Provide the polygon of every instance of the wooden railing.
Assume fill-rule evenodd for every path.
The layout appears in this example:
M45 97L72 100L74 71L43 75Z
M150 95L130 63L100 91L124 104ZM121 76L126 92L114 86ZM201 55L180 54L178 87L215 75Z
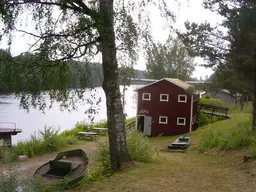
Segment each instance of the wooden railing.
M226 117L229 110L229 108L225 107L218 106L214 105L206 104L199 104L199 108L201 112L201 110L206 110L210 112L212 114L217 114L214 112L217 112L224 113L224 114Z
M128 130L136 130L136 120L134 120L130 122L125 125L125 129Z

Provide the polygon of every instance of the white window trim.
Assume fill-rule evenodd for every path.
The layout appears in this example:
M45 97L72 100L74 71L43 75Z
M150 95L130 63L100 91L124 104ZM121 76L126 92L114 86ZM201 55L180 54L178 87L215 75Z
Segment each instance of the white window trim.
M186 103L187 101L187 95L178 95L178 102L182 103ZM181 100L180 101L180 97L184 97L183 96L185 97L185 101Z
M168 117L166 116L159 116L159 124L168 124ZM161 118L166 118L166 121L165 122L161 122Z
M160 94L160 101L163 101L168 102L169 100L169 94ZM162 99L162 96L167 96L167 100Z
M177 125L186 125L186 118L180 117L178 117L177 120ZM179 119L180 120L183 119L184 121L184 123L179 123Z
M151 93L144 93L142 95L142 100L150 101L151 99ZM147 94L149 95L149 98L145 98L143 97Z

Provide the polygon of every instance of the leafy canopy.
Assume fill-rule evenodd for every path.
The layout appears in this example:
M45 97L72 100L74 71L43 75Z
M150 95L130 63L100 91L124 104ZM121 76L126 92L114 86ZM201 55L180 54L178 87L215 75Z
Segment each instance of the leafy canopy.
M251 89L253 78L253 72L255 68L255 49L256 41L255 43L256 31L255 27L256 23L256 3L251 0L231 0L227 1L221 0L204 0L204 7L215 12L219 15L223 17L223 21L215 27L211 26L208 22L199 24L187 22L185 24L187 31L186 33L182 33L178 32L178 36L182 39L184 43L188 48L191 55L203 57L206 62L203 66L212 67L216 70L216 75L223 84L224 87L229 87L229 89L236 90L242 93L247 93L251 91Z
M157 43L152 42L152 45L147 47L146 58L147 74L149 78L158 79L164 78L167 77L174 78L178 78L182 80L188 80L192 74L193 70L194 72L195 66L194 59L189 55L187 50L183 43L177 38L173 40L170 40L172 39L167 40L165 44Z
M101 57L101 43L102 37L99 33L103 27L104 12L99 3L107 0L92 0L88 1L76 0L2 0L0 3L0 18L5 27L0 32L0 40L7 36L9 40L9 46L11 47L14 33L22 33L30 36L35 41L30 46L29 50L21 50L34 55L32 60L28 59L29 63L23 62L14 62L11 68L6 70L12 79L5 79L5 85L12 91L22 98L21 106L27 109L31 102L35 106L39 104L43 110L47 105L44 99L42 90L51 89L49 94L52 101L61 101L65 107L77 103L77 100L83 98L84 90L85 86L74 90L68 89L73 80L70 78L71 70L66 61L75 60L82 61L86 63ZM168 7L168 1L164 0L157 1L153 0L132 1L116 0L113 8L114 12L115 36L118 61L123 60L131 66L137 61L139 49L146 45L146 43L151 37L151 16L147 11L148 8L158 7L160 15L170 24L175 18ZM26 81L19 85L20 80L26 77ZM84 78L85 83L87 79L85 74L79 75ZM41 71L39 79L38 75L38 71ZM23 84L29 84L29 86L23 86ZM21 92L20 87L24 87Z

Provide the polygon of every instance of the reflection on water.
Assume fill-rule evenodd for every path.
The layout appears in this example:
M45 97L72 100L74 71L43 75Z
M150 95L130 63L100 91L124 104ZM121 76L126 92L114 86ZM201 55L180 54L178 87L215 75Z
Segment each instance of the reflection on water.
M17 143L17 141L23 141L29 138L31 134L38 130L42 130L46 126L51 126L56 128L60 127L61 131L64 130L73 128L76 123L79 121L91 122L90 121L87 114L84 112L90 108L90 104L80 104L75 111L69 112L66 110L61 112L57 103L49 110L45 110L45 114L40 111L33 109L30 110L29 113L19 108L19 100L12 95L7 97L1 97L0 99L2 103L0 105L0 122L9 122L16 123L17 127L18 128L22 129L22 133L12 137L13 143ZM91 97L92 91L96 93L96 97L94 101L98 100L101 96L101 102L93 108L97 109L97 113L94 117L94 123L106 119L106 102L105 95L102 88L97 88L94 90L89 90L85 93L85 97ZM134 90L137 86L129 86L125 94L125 112L127 115L127 117L131 117L135 116L136 112L136 98ZM122 86L120 88L122 91Z

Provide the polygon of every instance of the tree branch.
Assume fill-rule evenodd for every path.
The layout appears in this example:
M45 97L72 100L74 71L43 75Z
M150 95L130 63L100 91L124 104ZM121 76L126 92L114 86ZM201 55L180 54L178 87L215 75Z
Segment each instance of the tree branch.
M27 4L33 4L48 5L57 6L61 8L68 9L82 13L87 15L96 20L97 20L98 16L98 12L89 8L89 7L85 5L82 1L78 0L74 0L80 7L75 6L72 2L72 0L68 0L70 1L68 2L70 5L62 3L61 2L63 1L55 2L48 2L41 0L19 0L17 1L11 1L6 4L10 6L11 6Z
M56 61L61 61L68 60L74 58L79 58L85 55L89 47L95 44L100 41L100 39L98 36L96 39L87 43L81 44L79 45L70 52L70 53L63 57L59 59L54 60ZM81 51L79 56L75 56L77 52L78 52L81 47L84 47L84 50L81 54Z
M22 30L16 29L17 32L21 32L27 34L41 39L45 39L51 37L70 37L75 35L83 31L87 30L92 27L96 27L96 23L92 23L94 24L88 25L85 27L75 31L70 32L72 33L68 33L64 34L66 33L60 34L62 33L57 34L53 33L47 33L40 35L34 34L36 33L29 32Z

